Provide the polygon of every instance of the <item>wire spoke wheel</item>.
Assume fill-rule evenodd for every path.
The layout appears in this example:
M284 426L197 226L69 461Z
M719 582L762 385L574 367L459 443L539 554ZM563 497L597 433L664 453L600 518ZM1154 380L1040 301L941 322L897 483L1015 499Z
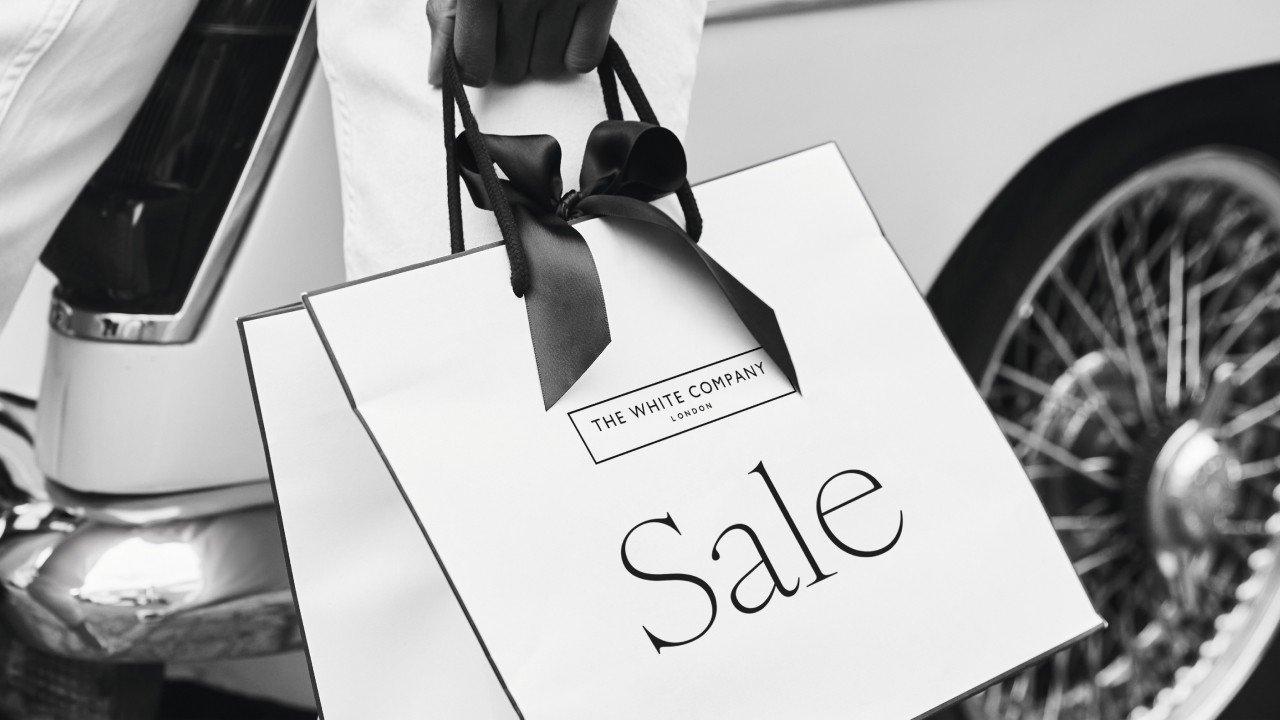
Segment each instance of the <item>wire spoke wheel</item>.
M1032 481L1079 576L1109 628L969 700L964 707L974 720L1207 720L1216 717L1255 668L1280 618L1280 402L1280 174L1246 153L1218 147L1166 159L1130 177L1096 203L1049 254L1006 322L980 380L981 390Z

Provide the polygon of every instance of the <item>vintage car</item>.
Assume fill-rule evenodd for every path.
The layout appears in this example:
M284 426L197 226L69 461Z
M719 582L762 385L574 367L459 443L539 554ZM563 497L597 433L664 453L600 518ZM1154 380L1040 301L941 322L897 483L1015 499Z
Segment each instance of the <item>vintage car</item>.
M1280 618L1280 75L1280 6L1267 0L1040 3L1023 0L710 0L687 144L694 181L830 140L837 141L890 239L1011 442L1108 629L946 712L974 720L1256 718L1279 701L1268 647ZM11 632L5 683L21 691L58 676L68 698L49 714L97 705L75 717L131 717L124 696L159 681L159 669L304 704L311 697L266 468L233 320L341 278L341 216L329 97L315 58L314 25L306 2L283 3L271 17L236 17L229 2L205 0L140 116L184 120L148 137L158 151L114 155L67 215L44 258L59 282L38 273L0 344L4 378L16 383L43 361L35 403L9 392L0 401L0 454L9 480L0 550L0 613ZM122 202L115 171L185 146L199 166ZM230 659L289 652L249 673ZM83 259L125 252L107 271ZM106 199L132 222L104 222ZM34 703L32 692L4 692L3 702ZM164 238L169 255L144 255L154 238Z

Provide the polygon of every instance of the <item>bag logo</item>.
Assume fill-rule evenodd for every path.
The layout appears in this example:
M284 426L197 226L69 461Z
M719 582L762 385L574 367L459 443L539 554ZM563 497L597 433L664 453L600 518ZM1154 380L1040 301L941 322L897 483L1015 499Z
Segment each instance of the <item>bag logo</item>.
M794 388L762 348L758 347L569 412L568 416L592 459L597 464L607 461L795 393Z

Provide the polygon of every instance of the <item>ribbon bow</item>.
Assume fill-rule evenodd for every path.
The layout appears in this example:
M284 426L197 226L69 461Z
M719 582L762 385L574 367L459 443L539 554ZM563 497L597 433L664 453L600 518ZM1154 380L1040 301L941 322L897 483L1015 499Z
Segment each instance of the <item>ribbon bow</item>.
M524 296L545 409L553 406L586 371L611 341L606 309L598 272L588 245L570 223L577 218L592 216L619 218L647 223L679 239L708 269L743 322L788 379L798 389L796 373L773 310L711 258L685 230L649 202L676 191L685 183L686 157L678 138L666 128L645 122L610 120L599 123L588 136L578 190L564 192L559 172L562 149L550 135L511 136L483 134L490 156L506 178L498 183L514 214L532 282ZM495 209L464 131L455 141L459 170L475 204L485 210Z

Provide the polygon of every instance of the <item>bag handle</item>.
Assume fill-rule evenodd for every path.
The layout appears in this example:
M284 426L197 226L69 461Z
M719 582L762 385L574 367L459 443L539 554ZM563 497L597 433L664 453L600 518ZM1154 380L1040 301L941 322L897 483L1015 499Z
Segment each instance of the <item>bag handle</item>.
M461 115L467 142L475 158L481 178L500 229L510 264L512 289L517 297L523 297L530 287L529 269L514 212L504 192L486 142L480 131L459 73L454 52L447 52L443 86L443 127L446 156L446 177L451 253L463 252L465 248L461 210L460 173L454 145L456 136L455 113ZM617 85L619 80L640 120L655 125L660 124L620 46L611 37L598 70L607 118L611 120L623 120L623 115ZM686 232L696 242L702 231L702 218L690 185L686 180L676 192L686 223Z
M506 248L511 269L512 288L517 297L522 297L529 289L529 276L527 262L512 208L497 177L495 166L473 113L461 79L453 52L447 52L443 88L444 123L449 220L451 237L451 252L456 253L464 251L463 226L461 217L460 174L454 144L456 138L454 112L461 114L467 142L477 162L479 172L492 205Z
M622 120L623 116L617 88L617 80L621 80L628 97L640 120L653 125L661 125L620 46L610 37L603 60L597 69L605 104L607 119L612 120ZM703 221L690 185L686 179L676 192L685 220L686 232L696 243L699 239L703 228Z

